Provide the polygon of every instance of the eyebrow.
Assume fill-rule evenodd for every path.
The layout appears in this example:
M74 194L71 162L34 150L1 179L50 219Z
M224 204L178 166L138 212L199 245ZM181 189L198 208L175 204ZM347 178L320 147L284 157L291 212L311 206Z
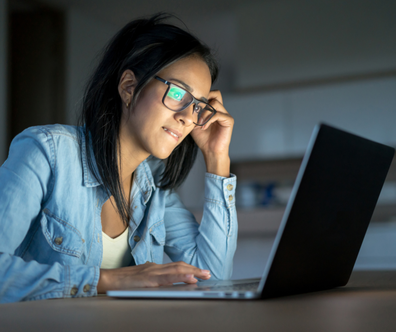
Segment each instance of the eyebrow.
M184 82L178 79L174 78L171 78L167 80L170 81L174 81L181 85L187 90L191 93L195 90L194 89ZM202 97L198 100L205 102L206 103L208 103L208 99L204 98L206 97Z

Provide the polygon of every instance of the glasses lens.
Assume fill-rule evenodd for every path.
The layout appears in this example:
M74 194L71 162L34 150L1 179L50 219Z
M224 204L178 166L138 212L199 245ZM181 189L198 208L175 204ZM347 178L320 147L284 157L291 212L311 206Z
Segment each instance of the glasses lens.
M194 115L196 115L196 121L193 122L198 125L203 125L209 121L214 114L214 109L207 104L202 102L196 105L194 109Z
M193 100L193 96L187 91L175 85L171 84L170 83L168 91L164 99L165 106L174 111L178 112L183 110L191 104ZM214 113L214 109L207 104L203 102L199 102L198 104L194 104L194 109L193 113L194 117L194 123L202 126L210 120Z
M164 100L165 105L169 108L174 111L180 111L189 105L193 99L192 95L190 93L183 89L179 87L172 84L170 84L170 86L166 96Z

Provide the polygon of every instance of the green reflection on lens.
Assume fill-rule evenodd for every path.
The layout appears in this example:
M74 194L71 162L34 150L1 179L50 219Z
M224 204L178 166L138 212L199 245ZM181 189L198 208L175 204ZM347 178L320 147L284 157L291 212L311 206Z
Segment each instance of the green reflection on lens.
M186 91L177 87L172 87L169 91L167 95L169 97L177 101L183 100L182 99L183 97L186 92Z

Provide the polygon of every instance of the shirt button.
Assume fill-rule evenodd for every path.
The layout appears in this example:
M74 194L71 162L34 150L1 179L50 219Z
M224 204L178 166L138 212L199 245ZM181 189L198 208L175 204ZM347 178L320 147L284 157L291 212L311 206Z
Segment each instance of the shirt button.
M232 201L233 200L233 196L231 194L228 198L229 201Z
M139 242L140 241L140 237L136 235L135 237L134 235L134 241Z
M137 208L137 206L134 206L135 211Z
M55 238L54 242L56 243L54 244L61 245L63 241L63 237L57 237L58 238Z
M232 184L228 184L227 187L227 188L230 192L233 188L233 185Z
M83 287L83 291L85 292L89 292L90 290L90 286L91 285L87 284Z
M71 289L70 295L71 294L73 296L74 296L78 293L78 289L76 285Z

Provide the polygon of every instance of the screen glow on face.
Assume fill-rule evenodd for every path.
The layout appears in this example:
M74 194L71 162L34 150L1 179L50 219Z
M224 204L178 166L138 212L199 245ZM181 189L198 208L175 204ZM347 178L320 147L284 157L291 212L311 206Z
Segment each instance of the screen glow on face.
M167 96L177 101L181 101L183 98L186 92L184 90L174 86L172 86L169 90Z

